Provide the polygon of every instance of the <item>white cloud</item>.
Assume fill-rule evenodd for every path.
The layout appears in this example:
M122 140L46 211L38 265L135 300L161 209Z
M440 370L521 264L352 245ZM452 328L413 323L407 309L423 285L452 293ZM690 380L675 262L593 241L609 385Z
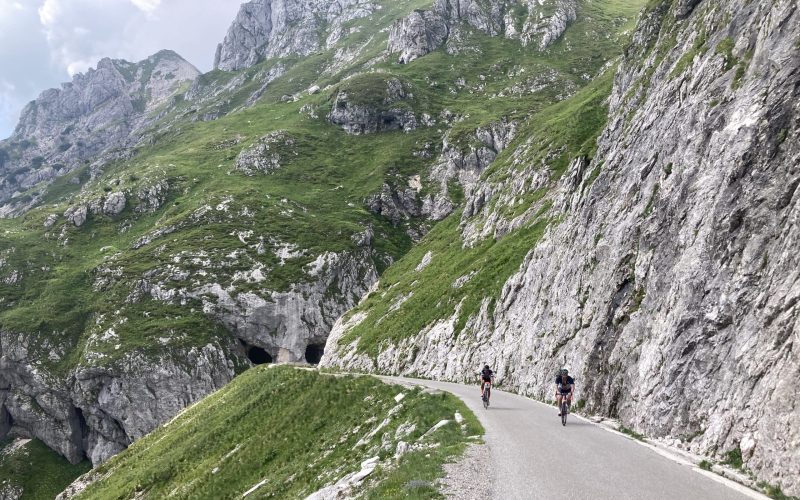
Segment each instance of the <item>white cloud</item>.
M146 13L151 13L157 9L161 5L161 0L130 0L134 5L142 11Z
M0 0L0 19L13 15L15 11L20 11L24 9L24 6L19 1L13 0Z
M46 27L54 24L61 13L61 4L59 0L46 0L38 9L39 18L42 25Z

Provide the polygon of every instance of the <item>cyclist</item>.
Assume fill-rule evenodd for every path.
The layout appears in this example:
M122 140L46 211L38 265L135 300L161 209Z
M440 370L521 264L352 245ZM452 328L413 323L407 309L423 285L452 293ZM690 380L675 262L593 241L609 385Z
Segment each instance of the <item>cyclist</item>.
M490 369L489 365L485 365L480 373L481 383L481 398L483 398L484 390L485 383L487 382L494 383L494 372Z
M561 416L561 404L563 396L567 398L567 404L571 405L572 398L574 394L574 380L568 373L568 369L564 366L560 371L560 372L555 381L556 387L556 402L559 409L558 415Z

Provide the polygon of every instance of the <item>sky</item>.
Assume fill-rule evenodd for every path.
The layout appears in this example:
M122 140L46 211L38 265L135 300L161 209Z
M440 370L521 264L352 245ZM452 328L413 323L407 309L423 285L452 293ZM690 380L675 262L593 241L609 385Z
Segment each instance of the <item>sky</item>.
M212 69L216 45L223 39L243 0L0 0L0 139L8 137L12 133L24 105L38 96L45 89L59 87L61 82L70 81L74 74L84 72L104 57L140 61L162 49L172 49L204 72Z

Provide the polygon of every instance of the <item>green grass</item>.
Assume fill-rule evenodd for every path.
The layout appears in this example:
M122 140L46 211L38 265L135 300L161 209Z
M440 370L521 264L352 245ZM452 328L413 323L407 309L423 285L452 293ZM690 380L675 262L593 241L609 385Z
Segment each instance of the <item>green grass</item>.
M7 439L0 441L0 482L6 487L11 486L22 489L21 500L51 500L80 475L86 472L92 467L88 460L74 466L40 441L32 440L13 452L8 451L12 441Z
M699 462L698 467L703 470L710 471L711 471L713 464L707 460L703 460Z
M302 498L358 469L362 460L379 455L382 464L368 480L369 498L440 498L436 488L410 490L407 486L410 481L434 482L443 475L442 464L463 451L470 436L483 434L480 424L459 400L447 393L431 394L383 383L371 377L342 377L287 367L260 367L246 371L223 389L203 400L94 471L94 476L102 478L90 486L79 498L89 499L130 498L236 498L266 478L268 481L248 498ZM426 446L395 461L392 457L399 439ZM423 434L440 420L452 419L456 411L465 417L464 429L452 422L424 439ZM403 424L417 426L407 437L396 437L397 429ZM357 443L388 417L386 426L363 444ZM406 396L399 406L393 399L399 392Z
M786 495L779 486L767 483L762 481L763 482L759 482L757 486L761 489L764 494L770 498L776 500L798 500L799 497Z
M732 38L726 37L718 43L715 50L716 54L723 56L724 60L724 70L727 71L731 69L738 64L738 59L733 54L733 48L735 47L735 43Z
M622 433L631 437L636 440L643 441L645 440L645 436L621 424L618 430Z
M743 459L741 450L738 446L726 453L726 459L722 463L726 465L730 466L736 469L743 470Z
M518 267L524 257L542 236L552 220L543 218L498 241L488 239L469 249L464 249L457 231L461 213L455 213L440 223L416 246L398 262L386 271L377 290L373 292L352 312L367 311L369 317L349 332L342 342L351 342L359 339L359 350L376 355L383 340L398 340L413 336L435 321L448 318L458 312L455 325L456 336L461 333L469 317L477 312L484 298L498 297L504 283ZM414 270L427 252L431 252L433 256L430 264L419 272ZM467 280L461 287L454 286L458 277ZM404 297L408 298L399 307L394 308Z

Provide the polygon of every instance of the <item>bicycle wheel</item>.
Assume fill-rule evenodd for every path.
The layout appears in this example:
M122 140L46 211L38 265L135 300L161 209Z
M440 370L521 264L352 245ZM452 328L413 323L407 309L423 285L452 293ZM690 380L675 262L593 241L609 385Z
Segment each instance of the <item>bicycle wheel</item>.
M489 402L488 395L488 389L486 389L483 394L482 399L484 409L488 409Z
M567 418L568 406L566 402L562 402L561 411L562 426L566 425Z

